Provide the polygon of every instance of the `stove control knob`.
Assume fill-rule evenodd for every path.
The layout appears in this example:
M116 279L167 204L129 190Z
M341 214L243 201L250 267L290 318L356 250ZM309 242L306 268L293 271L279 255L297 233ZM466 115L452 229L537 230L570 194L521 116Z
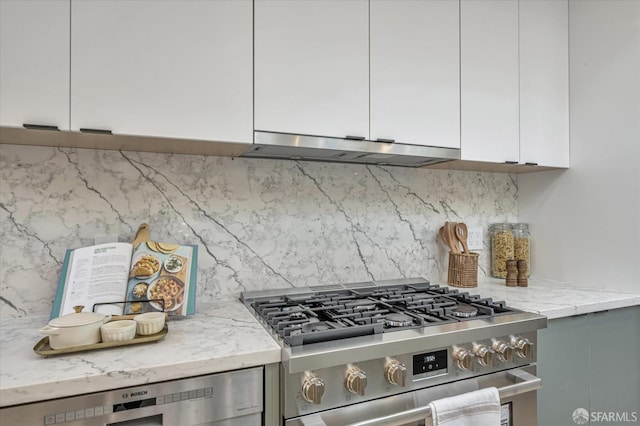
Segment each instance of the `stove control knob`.
M482 366L493 366L493 357L494 351L486 346L484 345L476 345L473 350L477 363Z
M520 358L524 358L528 359L532 358L533 347L533 343L532 343L527 339L523 337L517 336L511 336L511 344L515 349L516 355Z
M511 362L513 354L513 347L508 344L499 340L493 342L492 346L496 354L499 361L504 362Z
M302 397L308 402L316 404L320 404L325 388L325 384L323 380L316 376L309 373L304 379L302 385Z
M406 366L400 362L394 359L393 359L386 363L385 368L384 374L386 379L390 384L398 386L403 387L405 386L407 371Z
M363 396L365 393L365 389L367 385L367 377L365 372L360 368L355 366L351 366L347 371L345 383L346 388L349 392Z
M464 370L473 370L473 362L474 354L469 350L461 347L454 349L453 356L454 362L459 369Z

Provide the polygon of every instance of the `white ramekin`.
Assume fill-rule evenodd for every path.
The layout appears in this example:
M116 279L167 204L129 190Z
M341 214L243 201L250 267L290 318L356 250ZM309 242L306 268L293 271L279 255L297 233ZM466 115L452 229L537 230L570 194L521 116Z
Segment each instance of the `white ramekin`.
M103 342L113 342L130 340L134 338L136 333L136 322L132 320L118 320L116 321L108 322L101 326L100 330Z
M134 320L137 324L137 333L141 335L150 335L155 334L159 332L163 329L165 323L165 319L166 313L162 312L149 312L134 316Z

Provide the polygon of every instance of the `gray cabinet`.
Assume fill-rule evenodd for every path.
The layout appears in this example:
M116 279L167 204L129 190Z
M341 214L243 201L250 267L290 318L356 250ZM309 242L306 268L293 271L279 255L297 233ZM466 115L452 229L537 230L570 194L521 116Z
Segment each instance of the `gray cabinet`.
M538 393L538 425L570 426L576 424L571 417L575 409L582 408L592 412L612 412L620 414L638 412L640 397L640 307L632 307L565 318L550 320L547 329L539 331L538 348L538 373L542 380L542 388ZM590 422L589 424L601 424L598 422Z
M590 367L589 371L590 387L590 407L591 411L622 412L640 412L640 306L635 308L619 309L589 315L590 349Z
M555 425L559 426L575 424L572 419L572 414L575 409L580 408L589 409L589 381L588 377L589 363L589 327L587 314L582 316L563 318L549 321L548 328L540 331L538 337L538 367L537 372L542 381L542 388L538 392L538 425Z

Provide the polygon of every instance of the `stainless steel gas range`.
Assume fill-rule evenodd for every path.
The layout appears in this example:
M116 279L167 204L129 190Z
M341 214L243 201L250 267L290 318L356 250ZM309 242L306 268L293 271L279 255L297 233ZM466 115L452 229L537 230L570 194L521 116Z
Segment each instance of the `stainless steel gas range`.
M423 425L430 414L429 401L492 386L497 388L501 397L503 424L517 426L536 425L536 391L540 386L540 379L535 376L537 330L546 327L546 317L509 308L505 303L471 294L465 291L431 284L423 278L413 278L326 286L245 292L240 298L283 347L279 376L278 422L287 425Z

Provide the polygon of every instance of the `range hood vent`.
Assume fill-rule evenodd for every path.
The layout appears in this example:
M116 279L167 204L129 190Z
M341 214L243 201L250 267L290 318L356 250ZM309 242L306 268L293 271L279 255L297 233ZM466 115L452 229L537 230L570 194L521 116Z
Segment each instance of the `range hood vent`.
M254 134L254 144L241 155L241 157L283 159L385 165L412 167L419 167L442 162L460 159L460 150L456 149L405 144L336 138L257 131Z

